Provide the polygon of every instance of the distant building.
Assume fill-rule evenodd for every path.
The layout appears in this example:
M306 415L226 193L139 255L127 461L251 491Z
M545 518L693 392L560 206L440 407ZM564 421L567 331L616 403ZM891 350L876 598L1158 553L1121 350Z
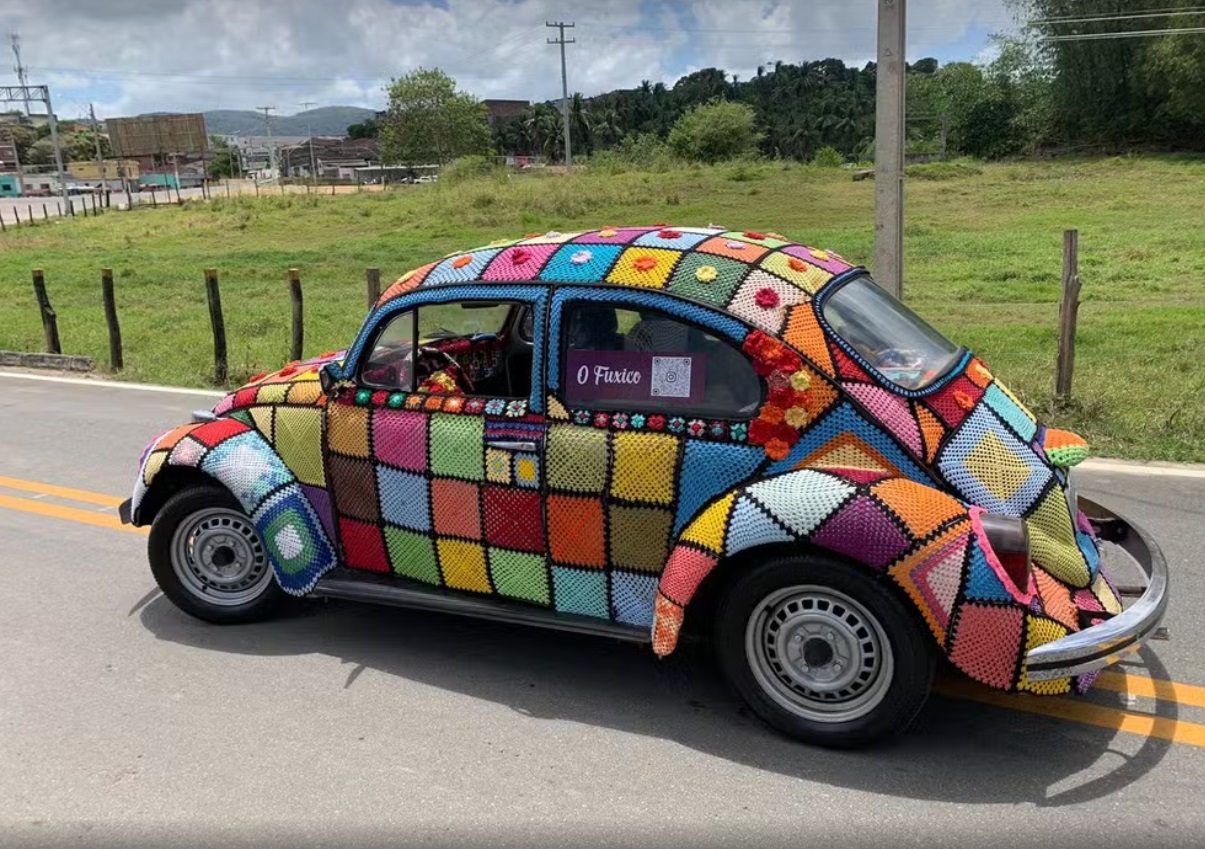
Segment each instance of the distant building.
M89 182L119 180L122 175L131 180L137 180L140 173L140 162L136 159L125 159L123 160L104 160L100 166L94 161L79 161L69 163L67 167L71 176L76 179Z
M318 177L325 179L352 180L358 170L379 162L378 139L340 139L316 137L312 140L313 154L313 163L316 167ZM282 177L311 177L311 141L307 139L301 143L280 147L277 152L277 162Z
M482 101L487 110L487 121L491 127L500 119L513 117L522 113L531 106L528 100L515 100L487 99Z
M0 174L0 197L19 197L22 193L22 182L18 174Z
M16 145L13 141L0 138L0 172L11 171L16 170L18 166Z

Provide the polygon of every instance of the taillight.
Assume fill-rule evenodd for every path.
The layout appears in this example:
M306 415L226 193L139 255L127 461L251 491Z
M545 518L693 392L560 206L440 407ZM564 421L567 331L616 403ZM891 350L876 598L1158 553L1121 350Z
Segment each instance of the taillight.
M1020 519L976 510L975 520L991 548L1001 567L1019 593L1025 594L1029 588L1031 570L1029 533L1026 523Z

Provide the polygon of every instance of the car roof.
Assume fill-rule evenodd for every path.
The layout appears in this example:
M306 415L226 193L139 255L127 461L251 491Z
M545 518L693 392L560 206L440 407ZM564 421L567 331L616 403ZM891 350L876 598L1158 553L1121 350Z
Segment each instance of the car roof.
M662 292L709 305L760 326L781 327L783 308L809 301L836 277L857 267L833 251L809 247L772 232L730 230L720 226L684 227L661 225L631 227L617 226L579 232L533 234L454 253L402 275L378 300L378 310L404 294L422 288L460 284L610 285ZM776 314L777 320L763 321L768 311Z

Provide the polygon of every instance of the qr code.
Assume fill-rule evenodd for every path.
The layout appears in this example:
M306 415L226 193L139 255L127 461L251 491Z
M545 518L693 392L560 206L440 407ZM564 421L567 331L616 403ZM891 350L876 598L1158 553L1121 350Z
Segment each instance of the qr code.
M651 395L655 397L689 398L691 394L691 374L692 360L688 357L671 357L653 356L652 361Z

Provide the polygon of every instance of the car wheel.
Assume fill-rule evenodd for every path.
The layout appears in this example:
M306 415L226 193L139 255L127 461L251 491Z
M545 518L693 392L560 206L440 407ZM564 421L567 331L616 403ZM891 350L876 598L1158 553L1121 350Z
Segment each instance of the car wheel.
M148 546L151 570L161 590L180 609L199 619L220 624L248 623L268 619L275 613L285 595L275 580L265 547L253 523L236 499L225 489L203 485L185 488L171 497L162 507L152 523Z
M714 634L720 667L731 685L758 716L777 729L804 742L834 748L855 748L906 728L925 703L934 676L934 657L927 635L897 597L870 574L835 560L817 556L792 556L772 559L736 576L720 600Z

